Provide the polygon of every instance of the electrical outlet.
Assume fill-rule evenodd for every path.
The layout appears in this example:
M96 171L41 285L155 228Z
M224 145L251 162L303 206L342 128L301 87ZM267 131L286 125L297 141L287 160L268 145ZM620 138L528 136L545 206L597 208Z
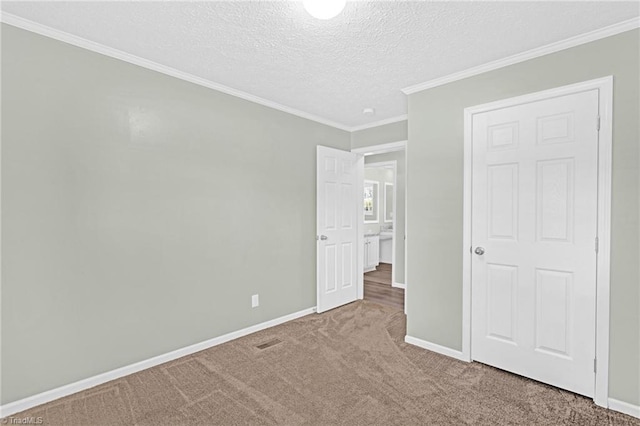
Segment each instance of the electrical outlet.
M252 304L252 308L258 307L259 305L259 295L257 294L253 295L252 296L252 300L251 298Z

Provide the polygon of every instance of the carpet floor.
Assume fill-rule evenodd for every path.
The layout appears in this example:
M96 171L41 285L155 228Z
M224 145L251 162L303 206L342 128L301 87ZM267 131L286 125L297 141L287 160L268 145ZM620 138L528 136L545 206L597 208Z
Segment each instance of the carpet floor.
M640 425L640 420L598 407L589 399L478 363L465 363L403 343L406 319L401 310L367 301L359 301L323 314L313 314L93 388L11 416L15 418L42 417L45 425L275 425L568 425Z

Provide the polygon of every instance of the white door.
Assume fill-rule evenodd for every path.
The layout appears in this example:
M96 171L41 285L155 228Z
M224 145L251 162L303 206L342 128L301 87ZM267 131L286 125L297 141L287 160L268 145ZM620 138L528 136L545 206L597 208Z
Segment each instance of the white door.
M357 297L357 246L358 242L357 227L357 154L319 146L317 146L317 153L317 311L322 312L355 301Z
M598 90L543 100L473 115L472 254L472 359L584 395L594 396L597 203L598 131Z

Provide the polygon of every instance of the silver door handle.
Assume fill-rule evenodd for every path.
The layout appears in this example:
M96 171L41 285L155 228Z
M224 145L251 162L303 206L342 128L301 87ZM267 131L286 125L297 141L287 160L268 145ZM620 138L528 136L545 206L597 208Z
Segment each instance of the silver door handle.
M483 255L485 253L485 249L482 247L477 247L474 252L475 252L475 254L479 255Z
M316 239L319 240L327 240L328 238L328 237L324 235L319 235L321 236L317 236Z

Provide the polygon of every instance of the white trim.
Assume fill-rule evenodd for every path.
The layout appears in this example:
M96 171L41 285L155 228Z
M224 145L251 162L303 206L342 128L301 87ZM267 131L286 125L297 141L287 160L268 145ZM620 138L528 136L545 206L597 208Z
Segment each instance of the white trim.
M446 347L411 336L406 335L404 339L406 343L434 352L462 361L469 362L468 360L464 358L462 352Z
M376 127L408 120L408 114L404 114L399 116L393 117L362 125L350 127L350 131L353 132L364 130Z
M244 336L293 320L316 312L316 308L312 307L236 331L160 355L132 364L50 390L16 401L0 406L0 419L8 416L37 406L105 383L188 355L219 345Z
M386 153L405 150L407 145L407 140L402 140L404 141L399 141L369 146L357 148L352 148L351 151L352 152L365 155L373 155Z
M408 144L405 144L405 149L404 180L405 178L404 185L404 222L405 224L403 232L404 248L404 284L405 288L404 295L404 312L408 317L408 252L407 248L408 246L407 242L408 218L408 187L409 189L408 180L408 167L409 149Z
M607 407L609 382L610 288L610 256L611 226L612 174L613 116L613 75L597 80L592 80L593 86L599 88L599 107L600 123L598 157L598 233L599 244L597 258L596 297L596 356L597 362L595 392L594 401L598 405Z
M392 287L397 288L406 289L406 284L394 282L392 283Z
M397 160L393 160L393 206L392 211L393 213L391 222L392 226L392 280L391 279L392 287L396 282L396 276L397 268L393 265L397 265L397 252L396 248L398 240L397 239L397 223L396 219L397 215L397 191L398 187L397 182L397 177L398 171ZM386 220L386 182L385 184L385 206L383 216L383 224Z
M352 132L352 127L312 114L253 95L191 74L151 61L129 53L50 27L20 17L3 11L0 15L0 21L7 24L85 49L167 75L205 87L255 103L306 119L342 130Z
M0 244L0 318L2 318L2 255L2 244ZM2 382L2 374L3 376L1 365L2 367L2 342L0 337L0 401L2 401ZM2 241L1 234L2 236L2 200L1 202L2 197L0 195L0 241ZM2 163L1 159L2 155L2 142L0 136L0 176L2 176L2 169L1 165ZM2 71L0 66L0 94L2 91L2 80L1 75ZM2 117L1 111L2 107L1 106L2 102L0 102L0 117ZM0 46L2 45L1 41L2 37L1 35L2 31L0 31ZM0 409L0 418L2 418L1 411L1 406Z
M463 181L463 236L462 295L462 352L465 359L471 362L471 266L472 260L471 255L472 245L471 241L472 205L472 194L471 190L472 186L472 114L468 109L464 109L464 141L463 156L464 160Z
M487 72L529 60L563 50L635 29L640 27L640 18L636 17L625 21L550 44L523 52L501 59L428 81L402 89L402 92L407 95L453 82Z
M598 225L599 251L597 256L596 297L596 347L597 369L596 367L594 402L606 408L608 399L609 358L610 287L611 177L613 102L613 76L601 78L507 99L464 109L464 177L463 272L463 319L462 352L466 358L471 359L471 231L472 221L471 212L472 196L471 191L472 157L472 115L479 113L591 90L599 90L599 111L601 122L599 137L598 184Z
M356 225L358 230L357 243L358 244L356 248L358 254L357 257L357 298L361 300L364 298L364 231L365 225L363 220L358 219ZM362 200L362 195L364 192L364 166L365 162L363 154L355 154L358 156L356 177L357 181L357 218L364 218L364 208Z
M608 408L614 411L620 412L640 419L640 405L634 405L626 402L611 398L608 398Z

